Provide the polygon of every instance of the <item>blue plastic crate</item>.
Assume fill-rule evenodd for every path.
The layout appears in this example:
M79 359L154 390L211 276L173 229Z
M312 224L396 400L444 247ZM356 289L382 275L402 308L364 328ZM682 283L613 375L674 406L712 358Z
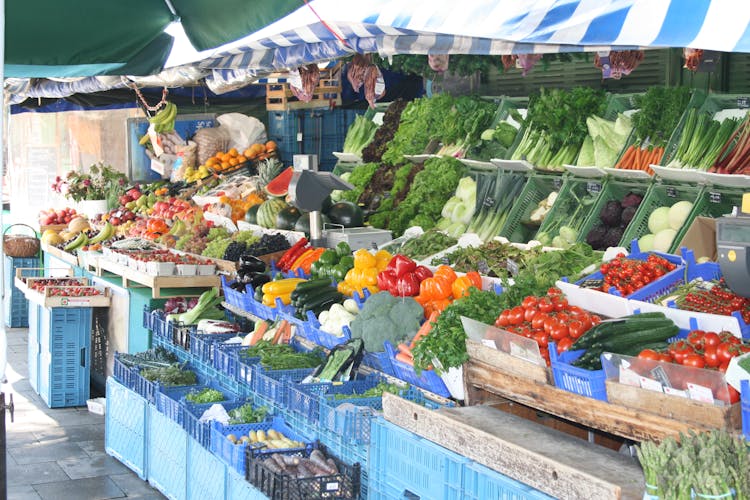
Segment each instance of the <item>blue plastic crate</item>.
M224 388L216 380L210 380L204 383L199 379L200 384L191 386L177 386L165 387L158 384L156 392L156 406L158 410L179 424L184 426L184 407L187 402L185 398L190 393L197 392L206 388L214 389L223 393L225 397L224 402L232 402L237 400L238 396Z
M156 385L142 376L139 368L133 368L131 374L133 385L133 390L151 404L155 404L155 399Z
M227 467L226 472L226 498L233 500L267 500L267 497L261 492L250 484L245 478L244 473L241 475L232 469Z
M39 259L36 257L20 258L22 257L11 257L6 255L4 268L5 270L4 278L5 294L4 306L5 314L5 325L10 328L25 328L29 327L29 302L23 293L15 287L14 281L16 274L16 270L20 268L39 268Z
M227 499L225 490L226 484L226 466L207 449L193 439L188 439L187 452L187 500L223 500Z
M433 370L423 370L419 376L416 373L414 367L395 359L396 351L390 342L386 341L385 344L386 352L388 353L395 376L411 384L443 397L450 398L451 394L441 377Z
M471 461L465 465L463 472L463 495L466 500L482 500L493 498L508 500L549 500L553 498L529 486L475 462Z
M286 408L288 391L287 388L287 382L293 382L298 383L309 375L313 373L313 369L271 370L266 370L259 363L252 366L253 373L252 376L252 390L262 398L271 402L275 405Z
M172 340L170 333L167 327L167 323L165 317L161 313L156 311L152 311L152 332L153 336L152 339L158 339L166 343L171 344Z
M183 427L189 436L206 448L210 448L211 431L210 433L211 422L200 422L200 419L205 411L209 409L215 404L220 404L228 412L249 402L249 400L236 400L232 401L224 401L217 403L198 404L185 401L183 409Z
M292 441L299 441L305 444L305 448L294 448L298 449L312 449L313 440L290 427L281 416L275 416L261 423L249 424L223 425L218 422L213 422L210 429L211 435L210 450L219 457L232 469L244 475L246 471L245 444L233 444L227 438L231 433L237 438L248 435L249 431L267 430L272 429L281 433ZM270 454L280 450L258 448L253 454Z
M340 141L342 145L346 135L347 129L346 117L344 110L337 108L331 109L321 108L306 110L303 113L303 132L305 145L311 144L324 139L330 141Z
M144 307L143 316L143 328L150 331L153 330L154 320L153 321L152 309L147 303Z
M227 344L219 342L212 345L213 351L211 366L219 373L223 374L236 381L239 381L239 359L238 352L247 347L240 344Z
M146 458L148 404L146 400L112 378L108 378L106 385L105 440L105 451L131 469L142 479L146 479L147 475Z
M288 111L268 111L268 126L267 130L268 136L291 138L296 138L297 133L300 131L302 116L299 110L290 110Z
M29 305L28 315L29 313L29 326L27 348L27 357L29 382L34 391L38 392L39 372L39 361L40 347L39 343L40 315L40 311L41 307L33 303Z
M293 164L293 155L302 153L302 144L297 141L296 133L294 136L277 135L273 134L268 134L268 139L277 143L277 154L283 163L289 165Z
M185 500L187 496L187 459L188 437L178 424L159 412L153 405L148 405L148 411L149 432L147 442L147 457L148 479L149 483L169 498L175 500Z
M555 343L550 343L549 348L551 367L555 384L557 387L573 393L585 396L602 401L608 401L606 389L606 375L604 370L588 370L573 366L571 363L583 355L585 350L566 351L558 356Z
M363 357L362 364L387 375L393 376L397 376L393 366L391 358L387 352L366 352Z
M124 364L120 359L121 353L115 352L114 358L113 375L116 380L127 388L133 390L135 387L134 377L132 368Z
M378 418L372 420L370 458L368 465L368 478L372 484L391 484L393 488L406 496L410 495L426 499L462 499L462 472L464 466L469 460L429 441Z
M744 434L746 440L750 441L750 381L746 380L741 380L741 399L742 421L743 434Z
M312 311L307 311L307 320L303 324L303 336L313 342L324 347L331 349L338 345L345 343L351 339L351 330L346 326L342 328L342 335L338 336L320 329L320 323L317 317ZM371 296L370 290L365 289L362 297L355 291L352 297L361 311L365 301Z
M167 322L167 326L168 336L171 340L172 344L179 348L180 348L189 353L190 351L190 343L191 335L195 334L197 330L197 325L193 324L184 324L172 322Z
M237 333L213 334L200 333L196 332L190 332L190 353L202 361L211 364L212 362L215 344L220 343L237 336Z
M308 419L312 422L318 422L320 417L320 401L326 396L333 398L338 395L362 393L374 387L381 381L381 377L370 377L360 380L354 380L336 384L324 382L320 383L300 384L290 383L288 387L287 403L287 407L290 411L295 412Z

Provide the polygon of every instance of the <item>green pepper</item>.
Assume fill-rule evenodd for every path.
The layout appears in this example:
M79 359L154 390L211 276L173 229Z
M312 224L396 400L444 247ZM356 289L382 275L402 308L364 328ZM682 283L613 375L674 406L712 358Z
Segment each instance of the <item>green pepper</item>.
M310 272L313 277L319 276L322 268L324 267L320 262L319 260L312 263L310 268Z
M338 257L337 252L331 249L327 249L319 257L318 261L321 265L328 266L335 265L338 261Z
M347 269L352 269L354 266L354 259L352 255L348 255L346 256L342 256L339 261L338 265L340 265Z
M338 282L342 282L350 268L347 268L340 263L332 268L331 277Z
M342 241L337 244L336 249L336 253L337 253L339 257L351 256L352 252L352 250L348 243Z

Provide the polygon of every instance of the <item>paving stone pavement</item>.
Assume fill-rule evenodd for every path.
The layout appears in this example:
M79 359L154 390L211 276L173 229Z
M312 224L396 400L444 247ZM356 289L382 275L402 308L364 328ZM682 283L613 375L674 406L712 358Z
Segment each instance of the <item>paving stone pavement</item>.
M7 395L12 393L16 410L13 423L6 413L7 489L9 500L86 500L128 498L146 500L166 498L121 463L104 452L104 417L92 414L85 408L49 409L29 385L27 362L27 329L6 329L8 365L6 369L7 382L0 386L0 391Z

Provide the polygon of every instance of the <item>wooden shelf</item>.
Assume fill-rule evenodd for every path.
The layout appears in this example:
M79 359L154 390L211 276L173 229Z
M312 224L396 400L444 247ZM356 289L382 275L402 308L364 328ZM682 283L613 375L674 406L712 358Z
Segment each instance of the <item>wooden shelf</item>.
M127 288L133 288L139 285L152 289L152 299L167 298L167 295L162 293L162 289L172 289L176 288L187 289L202 289L220 287L220 279L219 275L201 276L153 276L103 258L99 258L96 265L98 276L102 276L102 272L108 272L122 277L122 287ZM194 291L188 291L180 295L187 297L199 296L202 292Z
M44 252L55 257L72 266L78 266L79 264L78 257L70 253L64 251L58 248L41 243L41 248Z

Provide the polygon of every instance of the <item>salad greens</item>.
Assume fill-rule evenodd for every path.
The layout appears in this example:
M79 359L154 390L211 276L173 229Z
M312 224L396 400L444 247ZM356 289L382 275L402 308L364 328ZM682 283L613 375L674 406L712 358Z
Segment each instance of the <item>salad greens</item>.
M203 404L219 402L225 399L224 395L220 391L213 389L209 388L205 388L199 391L195 391L191 392L186 395L186 400L193 403L199 404Z
M140 373L142 377L151 382L158 382L166 386L174 386L195 385L197 382L196 374L189 370L183 370L179 364L174 364L167 367L151 368L143 369Z
M264 406L257 407L257 409L253 407L252 403L247 403L237 408L233 409L228 412L229 418L229 425L233 425L249 423L258 423L264 421L268 414L268 408Z

